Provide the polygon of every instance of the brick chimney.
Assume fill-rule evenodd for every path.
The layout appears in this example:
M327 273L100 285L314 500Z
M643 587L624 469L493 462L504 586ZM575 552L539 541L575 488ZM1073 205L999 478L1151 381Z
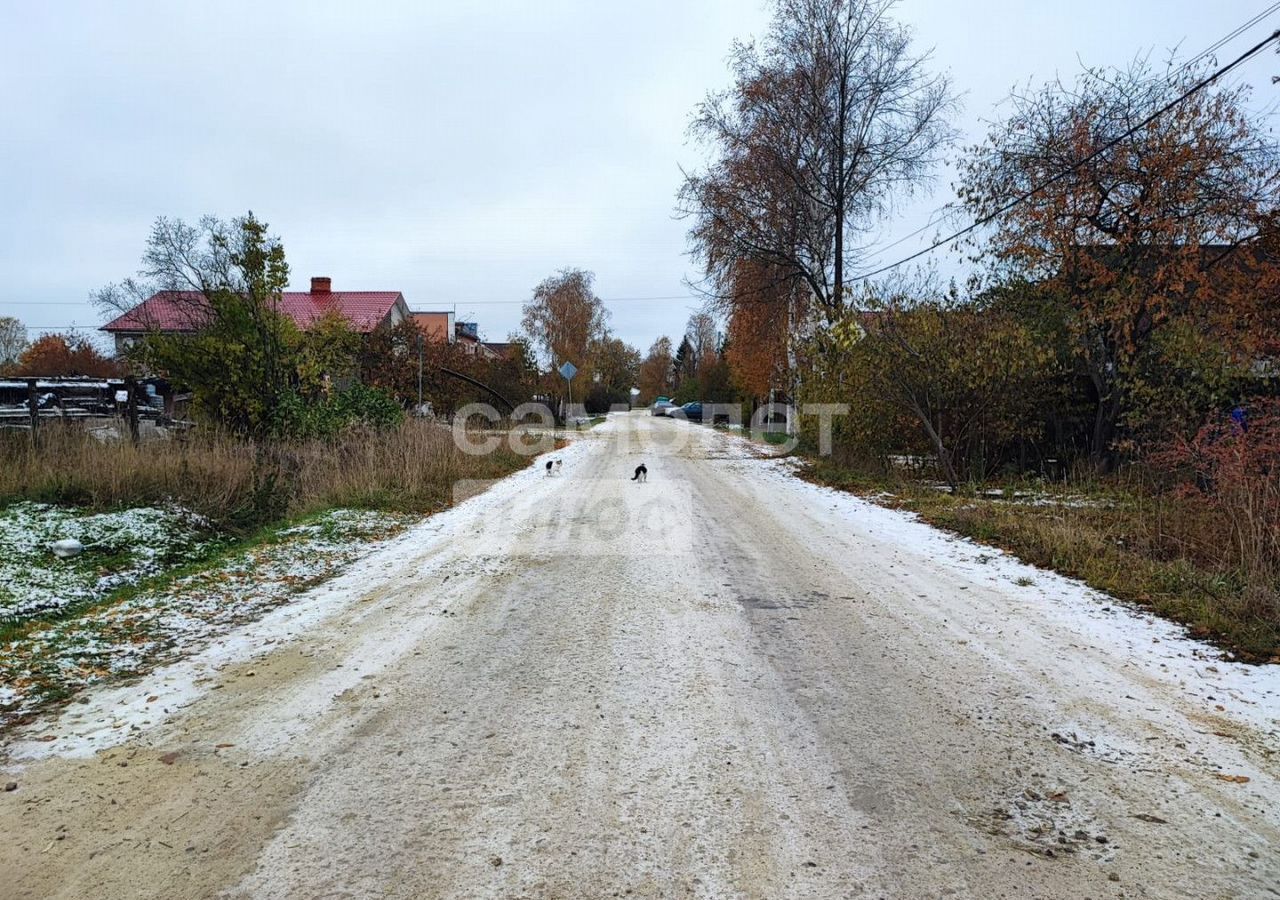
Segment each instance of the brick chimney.
M311 277L311 285L310 292L314 294L327 294L331 293L331 278L326 276Z

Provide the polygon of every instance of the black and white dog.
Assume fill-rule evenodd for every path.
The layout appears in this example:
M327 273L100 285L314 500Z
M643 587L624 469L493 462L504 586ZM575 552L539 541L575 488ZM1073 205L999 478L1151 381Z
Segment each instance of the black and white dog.
M558 459L554 460L549 460L546 464L546 474L549 476L559 473L562 465L562 461Z
M635 469L635 473L631 481L647 482L647 468L643 463Z

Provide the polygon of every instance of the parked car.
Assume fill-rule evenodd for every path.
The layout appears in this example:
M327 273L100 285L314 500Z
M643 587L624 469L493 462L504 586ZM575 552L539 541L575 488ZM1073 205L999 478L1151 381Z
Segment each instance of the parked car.
M682 418L686 418L690 421L694 421L701 422L703 417L703 404L698 401L694 401L684 404L680 409L683 414Z
M651 415L664 417L670 415L670 411L677 408L668 398L658 398L651 407Z

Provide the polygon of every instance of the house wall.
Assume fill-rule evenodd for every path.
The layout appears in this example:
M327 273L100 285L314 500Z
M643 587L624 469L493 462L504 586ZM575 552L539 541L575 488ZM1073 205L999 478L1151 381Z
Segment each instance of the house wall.
M442 311L412 313L412 317L418 326L424 333L427 339L436 342L444 342L453 343L455 331L454 313Z
M394 327L409 318L411 313L402 295L392 307L388 315L387 323L390 327Z

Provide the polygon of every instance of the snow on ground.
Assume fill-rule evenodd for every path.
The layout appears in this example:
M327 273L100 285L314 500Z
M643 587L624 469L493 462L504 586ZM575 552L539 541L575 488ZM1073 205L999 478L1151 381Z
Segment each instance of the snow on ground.
M161 588L143 591L120 602L96 607L0 645L0 728L26 717L46 703L112 677L136 675L194 650L239 623L255 618L380 547L384 539L404 528L408 517L368 511L334 510L305 525L280 530L264 544L228 556L211 567L180 578ZM110 515L129 523L153 521L151 509ZM73 593L67 603L95 599L108 593L111 586L98 586L98 592ZM163 553L140 554L152 566L158 566ZM82 531L88 539L102 532ZM151 571L139 565L135 571ZM34 538L27 543L38 548Z
M33 895L123 893L141 883L154 893L263 896L464 894L468 896L674 894L777 896L1263 896L1277 877L1274 764L1212 731L1230 724L1192 715L1170 676L1137 669L1148 661L1182 665L1176 651L1139 645L1168 628L1121 609L1117 626L1086 591L895 513L809 484L706 429L680 428L702 445L679 451L657 442L677 429L625 419L631 450L615 450L608 430L563 451L563 473L550 477L539 466L413 528L338 577L137 681L99 689L19 735L3 765L20 787L0 807L0 867L27 872ZM669 485L695 497L698 530L666 578L654 549L666 536L615 530L613 559L557 552L573 538L542 513L557 500L576 500L562 518L592 525L621 487L638 503ZM1135 646L1078 636L1095 604L1107 633ZM647 488L626 482L639 458L650 468Z
M131 584L207 553L213 544L208 523L192 513L180 509L138 508L97 514L45 504L25 502L0 510L0 622L20 622L32 617L56 614L69 607L101 599L123 585ZM70 559L58 559L48 545L62 539L77 539L85 545L85 552Z
M1280 665L1251 665L1227 659L1223 652L1188 635L1184 627L1093 589L1082 582L1025 563L1002 550L935 528L911 512L882 506L852 494L799 479L795 472L803 463L793 458L752 462L753 477L767 479L780 490L806 493L813 508L845 520L852 529L932 558L956 572L991 583L1008 601L1010 610L1022 611L1031 603L1037 615L1077 637L1080 647L1102 647L1127 656L1130 664L1163 681L1178 684L1184 697L1191 699L1207 714L1240 720L1280 740ZM1079 655L1080 679L1090 678L1088 654ZM1074 723L1063 722L1063 735L1068 735Z
M1089 497L1077 494L1054 494L1041 491L1008 491L1000 489L982 491L982 496L990 502L1040 507L1087 508L1110 508L1115 506L1115 501L1109 498Z
M128 739L131 732L155 725L208 691L211 673L269 652L281 642L308 631L345 610L387 580L401 576L406 562L431 552L483 517L504 515L511 499L548 478L540 461L499 481L459 482L455 487L455 506L421 520L340 509L308 524L282 530L278 542L229 558L217 568L176 582L163 592L142 595L0 648L0 734L11 723L31 719L34 727L12 731L7 747L0 741L0 754L19 761L55 756L87 756ZM321 708L371 670L341 669L296 699L297 709L278 709L274 722L280 725L306 716L312 707ZM98 685L58 715L32 718L45 702ZM546 455L570 467L588 450L587 441L571 437L568 446ZM141 688L135 681L112 687L108 682L148 673ZM79 653L90 649L105 656L81 659ZM133 628L142 632L141 643L133 644ZM370 653L370 667L377 667L379 653ZM396 639L413 640L411 629ZM108 632L99 640L92 637L99 629ZM594 430L611 428L609 421Z

